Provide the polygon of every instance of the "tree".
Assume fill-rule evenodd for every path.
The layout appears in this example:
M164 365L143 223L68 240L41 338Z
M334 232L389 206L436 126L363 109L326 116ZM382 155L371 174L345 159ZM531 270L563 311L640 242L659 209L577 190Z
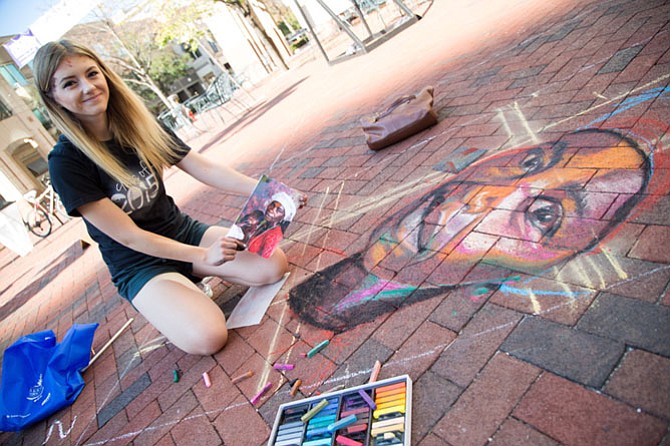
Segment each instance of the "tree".
M169 103L164 92L168 90L169 84L185 74L188 68L184 62L168 50L162 49L151 39L146 38L147 33L153 34L154 25L147 21L125 23L122 31L118 31L111 19L101 10L96 14L99 20L75 27L66 34L77 40L92 42L97 52L107 60L112 68L136 91L150 103L157 99L169 108Z

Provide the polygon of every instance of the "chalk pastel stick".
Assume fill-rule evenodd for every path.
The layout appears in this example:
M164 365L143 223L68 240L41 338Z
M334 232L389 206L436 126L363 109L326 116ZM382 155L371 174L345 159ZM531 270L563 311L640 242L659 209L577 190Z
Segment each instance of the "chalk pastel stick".
M344 411L341 413L341 417L345 417L351 415L367 413L370 409L366 406L367 407L361 407L348 410Z
M329 431L327 426L326 426L314 429L308 429L306 433L306 437L310 439L317 436L328 434L332 433Z
M253 376L254 372L250 370L243 374L236 377L232 379L232 383L237 383L243 380L252 376Z
M362 424L355 424L347 427L347 433L350 434L360 432L367 431L368 426L367 422Z
M357 419L356 415L350 415L337 421L329 425L327 428L330 433L332 433L339 429L346 427L352 424L357 421Z
M321 401L301 417L301 420L303 423L306 422L316 415L321 410L328 405L328 400L325 399Z
M209 388L210 386L211 388L211 383L210 378L207 372L203 372L202 376L205 386Z
M401 393L393 394L388 394L388 393L380 397L378 396L373 400L378 404L386 402L391 401L402 399L406 397L406 393L402 392Z
M404 414L405 412L405 406L403 403L402 405L390 407L388 408L376 410L373 413L374 418L379 418L380 416L392 413L397 412Z
M293 385L291 389L290 394L292 397L295 396L299 389L302 383L303 382L299 379L297 379Z
M377 409L383 409L388 407L392 407L400 405L405 405L406 401L404 397L403 398L391 401L381 403L377 402Z
M371 435L374 437L380 434L381 434L389 432L404 432L404 422L398 424L376 428L371 429Z
M302 446L330 446L331 444L332 439L330 436L326 438L309 441L303 443Z
M386 433L395 432L404 432L404 423L403 423L395 425L382 427L383 428L372 429L371 432L371 436L375 437L378 435Z
M394 389L403 388L403 390L406 386L407 385L403 382L398 382L400 383L390 384L385 386L379 387L376 389L376 393L382 393L386 391Z
M269 391L272 386L272 382L268 382L251 400L251 404L255 405L267 391Z
M370 408L370 409L375 410L377 406L376 405L376 404L370 397L367 393L367 392L361 389L358 392L365 401L366 403Z
M372 429L396 424L404 422L404 417L400 416L402 417L397 417L372 423Z
M371 373L368 383L373 383L377 381L381 368L381 362L378 360L376 360Z
M338 445L347 446L363 446L363 443L354 440L344 436L340 435L338 435L335 439Z
M310 350L308 352L306 357L311 358L324 348L329 344L329 340L325 340L318 344Z
M275 363L272 367L276 370L285 371L289 371L294 369L295 365L293 364L287 364Z
M406 389L393 389L382 392L376 392L375 395L375 399L378 399L388 397L394 395L403 395L406 393Z

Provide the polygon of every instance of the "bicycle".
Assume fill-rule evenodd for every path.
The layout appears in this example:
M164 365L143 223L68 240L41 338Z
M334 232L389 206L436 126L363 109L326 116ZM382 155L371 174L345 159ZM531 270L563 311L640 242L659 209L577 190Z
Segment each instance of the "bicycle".
M25 214L21 211L21 217L28 230L39 237L44 238L48 236L52 232L53 226L52 217L55 217L62 225L70 219L67 213L59 198L55 192L48 178L43 183L48 187L38 196L36 190L32 190L24 194L23 198L29 204L30 208ZM46 208L43 203L46 199Z
M48 177L42 180L46 187L44 191L34 199L43 206L50 217L55 217L62 225L70 219L60 199L54 190ZM46 201L46 207L45 204L45 199Z
M24 212L20 212L21 218L24 224L28 230L39 237L44 238L50 234L52 230L52 223L45 208L39 203L35 190L32 190L23 195L24 200L31 206L24 217Z

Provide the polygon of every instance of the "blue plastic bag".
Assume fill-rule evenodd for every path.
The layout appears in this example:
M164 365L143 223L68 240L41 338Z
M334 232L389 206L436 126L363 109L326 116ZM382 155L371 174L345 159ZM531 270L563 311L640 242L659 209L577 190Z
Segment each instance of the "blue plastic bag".
M0 384L0 431L17 431L45 418L74 402L83 389L85 383L80 371L88 365L94 333L99 324L76 324L71 327L60 344L56 344L56 336L52 330L35 333L22 337L5 350L3 359L2 380Z

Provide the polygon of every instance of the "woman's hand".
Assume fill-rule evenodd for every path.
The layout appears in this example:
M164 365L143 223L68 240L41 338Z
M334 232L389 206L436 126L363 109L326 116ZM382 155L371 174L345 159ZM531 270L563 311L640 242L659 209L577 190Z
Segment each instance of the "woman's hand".
M308 198L307 195L299 191L298 192L299 208L303 208L307 203L308 202Z
M234 260L238 251L246 250L246 246L242 241L229 237L220 237L207 249L205 262L210 265L217 266L229 261Z

